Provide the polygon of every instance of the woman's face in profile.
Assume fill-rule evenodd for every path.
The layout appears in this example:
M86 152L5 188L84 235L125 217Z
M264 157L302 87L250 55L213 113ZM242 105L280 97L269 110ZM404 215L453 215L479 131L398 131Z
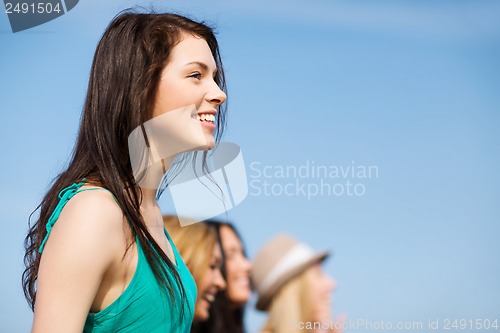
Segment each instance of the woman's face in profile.
M311 294L312 298L313 310L313 320L321 321L329 318L331 314L331 307L332 293L336 285L336 281L326 274L322 269L320 263L317 263L309 268L310 272L312 288L312 293Z
M217 243L213 250L208 269L204 273L200 282L197 287L198 289L198 294L195 307L194 320L199 321L206 321L209 317L209 312L211 305L215 299L215 296L219 290L223 290L226 286L226 285L221 272L222 259L220 247Z
M217 70L215 60L207 43L204 39L184 33L181 40L171 51L167 64L163 70L158 86L157 95L153 111L153 122L157 116L161 127L172 133L174 139L179 141L179 147L186 147L187 150L212 149L215 143L213 135L216 127L215 122L218 106L226 100L226 96L214 80ZM161 144L172 144L163 142Z
M229 226L221 226L220 231L225 258L227 283L227 296L231 302L237 305L243 305L247 302L251 295L250 282L250 271L252 266L249 260L244 256L242 244L237 236Z

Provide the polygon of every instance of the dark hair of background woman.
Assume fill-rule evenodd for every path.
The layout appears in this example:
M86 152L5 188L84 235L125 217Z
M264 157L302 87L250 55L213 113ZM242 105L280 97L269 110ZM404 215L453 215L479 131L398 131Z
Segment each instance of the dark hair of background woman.
M109 25L98 44L94 57L77 140L69 163L66 169L56 177L47 193L33 214L39 209L39 218L29 228L29 232L25 239L25 268L22 278L24 292L28 302L33 310L36 298L36 284L41 255L38 250L42 241L46 234L46 223L59 201L58 194L62 189L85 178L89 184L106 188L112 192L117 199L133 235L128 248L134 243L136 237L144 250L146 258L158 282L168 290L169 295L173 296L173 282L178 283L184 300L185 292L179 277L172 263L156 242L149 232L140 213L141 193L133 176L128 149L128 136L137 127L151 118L159 81L172 49L181 40L183 32L206 39L218 68L215 80L221 89L226 91L223 69L217 41L211 28L202 23L198 23L177 14L146 14L127 11L118 15ZM223 110L219 109L217 116L216 142L221 137L225 122ZM165 263L175 276L174 282L166 272Z
M193 323L191 333L245 333L244 320L244 306L236 306L229 300L226 292L223 290L217 293L215 300L212 304L210 310L210 315L208 320L203 322ZM243 253L246 258L245 246L239 233L232 224L213 220L208 220L203 223L211 225L216 229L220 246L223 250L222 238L221 240L220 229L223 226L227 226L233 231L240 241L243 247ZM222 264L221 271L224 278L227 282L227 277L226 260L222 249Z

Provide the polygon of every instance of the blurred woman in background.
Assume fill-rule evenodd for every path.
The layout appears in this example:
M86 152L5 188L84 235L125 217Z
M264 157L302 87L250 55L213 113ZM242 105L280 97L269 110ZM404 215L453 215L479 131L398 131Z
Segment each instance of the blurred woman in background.
M208 320L203 322L194 323L192 332L199 333L244 333L244 308L251 295L250 272L252 266L246 255L242 238L236 229L233 224L212 220L210 220L202 223L212 226L216 229L222 252L223 261L222 264L222 272L227 286L225 290L218 293L211 309L211 314Z
M331 294L337 283L322 271L321 264L330 254L326 251L316 253L310 248L287 235L279 235L265 245L255 258L251 275L253 284L258 295L257 309L268 312L268 318L261 333L318 332L340 332L339 323L333 321L331 315Z
M205 321L211 316L209 311L218 291L225 289L226 284L221 272L222 258L222 253L215 228L211 225L204 223L195 223L181 228L177 217L172 215L163 216L164 225L171 236L175 245L193 277L196 283L198 291L195 306L193 323Z

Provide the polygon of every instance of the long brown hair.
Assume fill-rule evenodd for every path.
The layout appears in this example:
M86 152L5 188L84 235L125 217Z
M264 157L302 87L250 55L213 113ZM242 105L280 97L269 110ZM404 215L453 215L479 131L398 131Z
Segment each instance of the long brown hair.
M22 284L27 301L33 310L36 298L36 284L41 254L37 251L46 234L46 224L59 201L58 194L64 187L81 180L85 177L90 184L103 187L111 191L117 199L134 237L129 244L133 244L135 236L144 250L146 258L158 282L165 287L173 298L173 282L179 286L184 300L185 292L179 276L171 262L148 231L140 212L141 192L133 176L128 149L128 137L132 130L151 118L161 72L168 62L172 48L181 40L183 32L205 39L210 48L218 69L215 81L223 91L226 91L223 69L217 41L211 28L206 25L176 14L149 14L127 11L114 18L105 31L96 49L91 70L87 93L77 139L70 161L66 169L56 177L47 193L35 211L39 210L39 217L32 225L30 214L29 231L25 239L25 269L22 276ZM217 118L216 141L220 139L225 123L225 112L219 107ZM170 279L165 263L173 273L175 282Z

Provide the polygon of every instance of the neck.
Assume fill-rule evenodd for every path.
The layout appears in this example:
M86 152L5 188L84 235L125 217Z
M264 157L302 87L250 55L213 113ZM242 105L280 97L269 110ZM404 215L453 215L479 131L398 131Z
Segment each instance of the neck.
M141 188L142 194L142 200L140 208L141 214L144 220L146 226L151 234L155 234L158 232L163 232L163 220L161 215L161 211L158 205L156 198L156 190L153 189Z
M140 189L142 194L141 209L150 210L150 209L158 207L158 204L156 199L156 195L157 189L142 188L142 186Z
M142 195L141 206L140 204L141 213L148 228L152 227L154 229L161 228L163 231L163 222L161 218L161 212L156 198L156 194L159 186L164 174L171 166L173 162L173 158L168 160L163 160L149 167L145 177L140 183L139 187Z

